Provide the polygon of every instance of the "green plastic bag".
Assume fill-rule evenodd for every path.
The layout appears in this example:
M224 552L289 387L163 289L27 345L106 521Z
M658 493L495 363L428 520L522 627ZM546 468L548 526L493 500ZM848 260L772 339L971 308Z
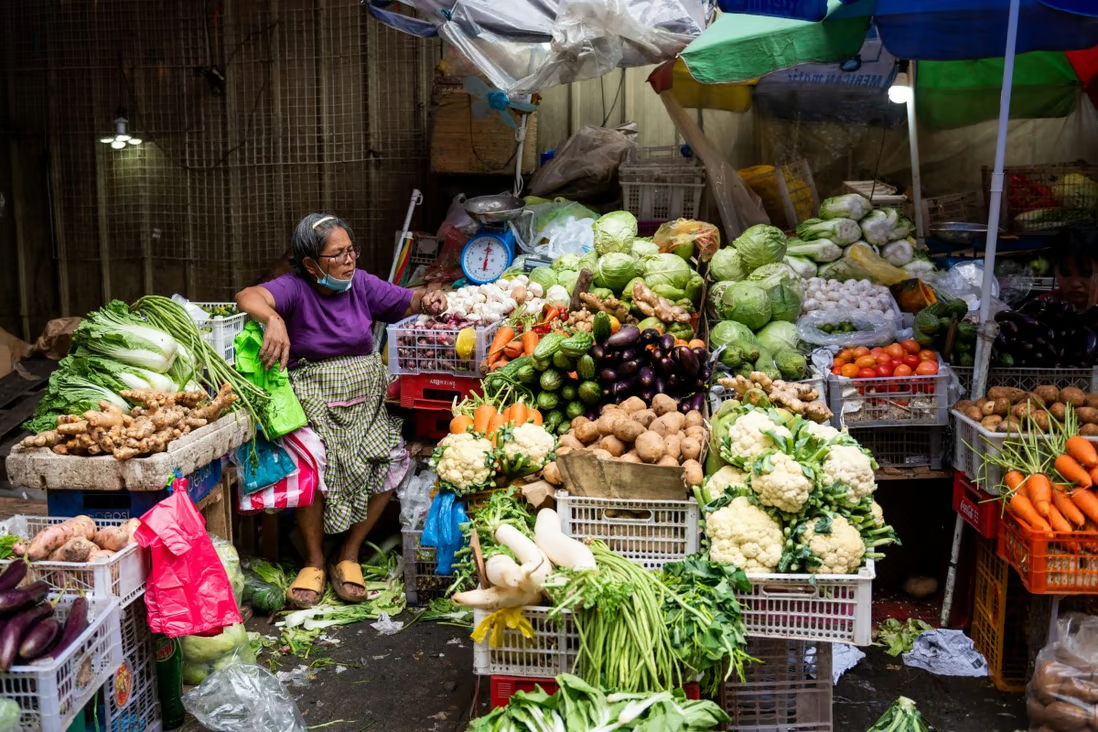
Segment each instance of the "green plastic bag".
M269 393L271 397L265 412L261 417L263 432L268 439L274 439L290 433L307 424L307 418L290 384L287 372L279 367L265 368L259 360L259 354L263 341L263 330L257 322L249 320L242 333L235 338L235 368L248 380Z

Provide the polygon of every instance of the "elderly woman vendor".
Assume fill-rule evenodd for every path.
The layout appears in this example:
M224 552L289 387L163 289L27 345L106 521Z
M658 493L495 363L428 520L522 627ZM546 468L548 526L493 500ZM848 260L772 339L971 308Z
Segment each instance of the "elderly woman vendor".
M389 417L384 404L388 381L387 372L374 348L372 331L375 321L391 322L414 313L438 314L446 309L446 297L440 292L425 293L395 286L355 267L359 252L350 227L335 215L309 214L298 225L292 240L291 272L237 294L237 306L266 327L260 358L267 364L289 368L290 382L313 429L326 446L325 494L296 512L307 553L306 564L290 588L289 602L298 607L314 606L323 594L326 577L322 542L324 534L346 533L346 538L328 570L336 594L348 602L362 601L366 589L358 559L361 546L385 508L409 461L400 436L400 420Z

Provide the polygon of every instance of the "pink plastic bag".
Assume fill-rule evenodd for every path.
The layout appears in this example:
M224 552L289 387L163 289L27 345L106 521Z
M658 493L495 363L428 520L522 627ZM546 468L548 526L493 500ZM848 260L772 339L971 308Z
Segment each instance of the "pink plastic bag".
M150 631L172 637L216 634L226 627L242 621L226 571L205 528L205 522L185 489L180 489L159 503L143 516L134 537L140 545L149 549L151 566L145 597Z
M297 467L295 472L275 484L250 495L238 494L238 511L243 514L252 514L270 510L275 511L312 505L318 490L324 492L323 471L326 461L325 449L321 440L311 428L303 427L281 438L279 442L287 451Z

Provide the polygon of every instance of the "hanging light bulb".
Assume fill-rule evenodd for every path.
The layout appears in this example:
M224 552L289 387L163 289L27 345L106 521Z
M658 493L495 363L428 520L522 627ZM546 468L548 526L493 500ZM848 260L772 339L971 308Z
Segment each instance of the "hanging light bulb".
M127 125L128 121L125 116L125 110L120 107L117 112L117 116L114 121L115 129L115 134L108 137L101 137L99 142L109 145L114 149L119 150L126 148L128 144L134 146L142 144L142 140L128 134L127 129Z
M909 74L906 71L902 70L896 74L894 79L888 90L888 97L890 102L898 104L907 104L913 100L913 90L911 86Z
M110 146L114 149L119 150L117 149L122 149L126 147L125 141L116 139L112 141Z

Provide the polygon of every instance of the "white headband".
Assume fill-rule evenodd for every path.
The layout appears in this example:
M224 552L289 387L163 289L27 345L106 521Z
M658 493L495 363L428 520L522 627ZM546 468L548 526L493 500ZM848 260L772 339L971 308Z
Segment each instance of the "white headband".
M318 226L329 220L333 220L336 218L333 216L325 216L320 219L311 226L312 230L316 230Z

